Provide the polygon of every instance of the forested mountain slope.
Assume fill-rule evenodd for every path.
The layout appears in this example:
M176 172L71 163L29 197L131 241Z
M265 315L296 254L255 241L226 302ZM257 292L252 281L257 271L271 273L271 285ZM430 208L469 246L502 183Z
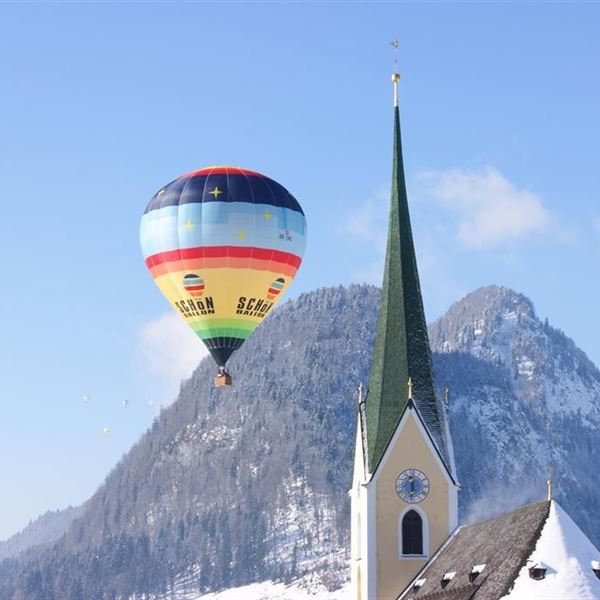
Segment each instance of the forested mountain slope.
M70 507L63 510L49 511L32 521L21 531L4 541L0 541L0 561L6 558L14 557L18 556L21 552L37 547L46 545L56 541L61 537L70 526L74 519L81 514L82 507Z
M6 561L0 565L0 597L33 600L80 600L126 598L136 594L218 590L267 579L292 581L310 573L333 588L344 579L349 535L349 499L358 383L367 381L379 292L373 286L354 286L316 290L287 303L270 316L231 361L236 386L225 390L212 388L213 365L205 360L182 386L178 401L161 413L151 428L113 470L60 541L36 558ZM449 410L459 479L463 485L460 514L471 520L544 496L547 463L554 465L559 500L597 545L600 541L600 526L591 517L600 508L600 491L594 488L590 474L592 446L600 440L600 373L570 339L536 318L531 301L505 288L489 287L470 294L430 327L438 386L449 386Z

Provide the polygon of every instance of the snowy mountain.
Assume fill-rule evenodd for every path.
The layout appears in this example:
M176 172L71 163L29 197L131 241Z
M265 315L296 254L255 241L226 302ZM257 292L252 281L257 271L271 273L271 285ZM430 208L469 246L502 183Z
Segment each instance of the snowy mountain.
M596 517L600 508L600 492L593 468L593 454L600 441L600 372L572 340L537 317L530 300L508 289L492 286L475 291L451 307L445 315L430 326L431 345L436 354L437 383L449 385L450 418L459 478L464 487L461 497L462 515L469 521L478 520L542 497L549 465L552 469L556 496L596 545L600 543L600 526Z
M302 296L275 311L240 350L231 365L236 385L227 391L212 388L213 365L205 360L183 385L178 400L157 418L151 428L118 464L61 539L35 559L11 559L0 564L0 595L2 599L63 600L166 597L190 598L272 580L270 595L317 590L324 598L344 597L340 589L348 575L349 500L356 416L356 386L367 381L379 292L371 286L322 289ZM536 317L531 301L505 288L491 287L474 292L453 306L443 318L432 324L430 333L439 388L448 385L450 420L459 478L464 488L460 498L462 519L474 520L544 497L547 464L552 463L558 499L591 540L599 546L600 526L592 517L600 507L600 490L593 485L592 452L600 437L600 373L571 340Z

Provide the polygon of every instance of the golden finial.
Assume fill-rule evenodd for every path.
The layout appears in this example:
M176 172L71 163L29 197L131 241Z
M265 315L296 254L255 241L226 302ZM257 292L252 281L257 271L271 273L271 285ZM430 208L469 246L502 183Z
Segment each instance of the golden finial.
M398 102L398 81L399 83L401 77L399 73L393 73L392 76L392 80L394 87L394 107L398 107L399 103Z
M550 502L553 498L553 478L552 480L553 471L551 466L548 466L547 492L547 501Z
M358 401L359 405L361 405L363 401L363 385L361 381L358 386Z
M413 378L409 377L408 382L408 399L411 400L412 400L413 396L413 386L412 379Z

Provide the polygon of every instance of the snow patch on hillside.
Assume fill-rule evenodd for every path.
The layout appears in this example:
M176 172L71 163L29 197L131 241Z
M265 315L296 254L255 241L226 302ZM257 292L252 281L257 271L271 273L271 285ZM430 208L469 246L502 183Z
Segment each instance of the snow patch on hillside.
M304 576L290 583L269 581L258 582L217 592L203 593L194 590L194 575L198 574L197 569L180 578L171 591L163 596L150 596L147 600L352 600L349 577L349 564L347 560L335 558L325 563L313 564L313 569ZM136 596L129 600L139 600Z
M351 600L350 582L346 583L342 588L334 591L329 591L324 587L308 589L301 584L295 583L288 585L266 581L232 589L217 593L198 596L181 597L177 600Z
M330 506L326 495L317 493L309 486L306 476L297 476L290 473L284 482L275 510L270 531L267 532L267 537L272 543L273 550L265 557L265 564L275 567L278 564L291 562L302 572L315 570L315 562L326 561L338 548L335 531L335 514L334 507Z

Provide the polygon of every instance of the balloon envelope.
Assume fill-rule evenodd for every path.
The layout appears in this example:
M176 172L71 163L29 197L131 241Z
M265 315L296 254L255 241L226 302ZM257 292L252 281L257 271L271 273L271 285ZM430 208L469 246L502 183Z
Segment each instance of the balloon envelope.
M280 184L259 173L235 167L210 167L181 176L158 191L150 201L142 218L140 232L141 245L145 260L155 282L172 306L204 342L217 364L223 367L234 350L239 348L285 293L301 264L306 238L306 221L302 208L294 197Z

